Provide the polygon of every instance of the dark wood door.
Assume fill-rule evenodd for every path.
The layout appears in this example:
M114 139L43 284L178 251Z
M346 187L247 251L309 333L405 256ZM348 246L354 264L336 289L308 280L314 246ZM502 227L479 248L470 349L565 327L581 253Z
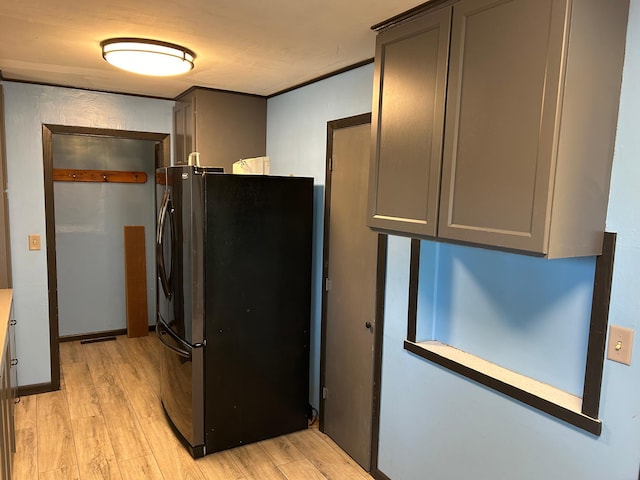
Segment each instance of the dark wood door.
M370 123L368 114L330 123L328 142L332 167L328 170L325 225L325 267L323 369L323 400L321 406L321 429L364 468L370 471L374 364L374 345L378 235L366 226L366 206L370 151Z

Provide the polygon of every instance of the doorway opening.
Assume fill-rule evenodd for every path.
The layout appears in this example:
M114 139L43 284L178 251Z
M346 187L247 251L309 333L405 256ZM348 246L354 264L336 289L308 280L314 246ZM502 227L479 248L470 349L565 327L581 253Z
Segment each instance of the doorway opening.
M124 317L115 320L108 298L114 288L124 290L124 277L119 285L114 285L112 267L118 263L116 270L122 270L124 258L110 258L109 247L100 244L105 233L111 238L110 243L121 247L122 230L105 232L115 226L107 211L108 201L113 199L100 194L101 184L72 185L54 185L54 169L83 168L101 170L124 170L128 162L118 153L119 149L136 148L149 151L142 166L136 170L149 171L148 180L151 199L155 193L155 168L170 163L170 138L168 134L50 125L43 125L43 148L48 286L51 383L29 393L60 389L60 340L70 336L96 337L123 330L115 327L124 322ZM112 148L113 159L101 159L85 157L85 167L78 167L79 151L93 155ZM82 291L87 285L82 285L73 298L66 282L82 283L83 274L89 287L103 291L99 292ZM149 215L146 235L153 239L155 231L155 214ZM84 196L74 199L69 187L84 188ZM135 197L141 195L133 195L134 204L120 205L120 209L136 210ZM151 296L149 307L150 315L155 311L155 296ZM70 321L60 326L61 308ZM85 233L82 246L77 243L77 233ZM153 251L146 251L146 257L153 258ZM151 211L155 211L155 201L151 200ZM155 264L147 259L147 269ZM59 261L66 267L58 271ZM128 221L125 213L119 221ZM101 187L122 187L115 184ZM61 292L65 297L61 303ZM57 201L63 209L58 209Z

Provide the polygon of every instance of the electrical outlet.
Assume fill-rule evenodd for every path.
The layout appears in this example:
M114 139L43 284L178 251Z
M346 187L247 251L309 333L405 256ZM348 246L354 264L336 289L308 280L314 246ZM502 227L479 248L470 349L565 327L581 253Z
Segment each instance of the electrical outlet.
M39 234L31 234L28 236L29 242L29 250L40 250L41 248L41 238Z
M631 355L633 343L634 330L627 328L612 325L610 327L607 354L607 359L628 365L631 365Z

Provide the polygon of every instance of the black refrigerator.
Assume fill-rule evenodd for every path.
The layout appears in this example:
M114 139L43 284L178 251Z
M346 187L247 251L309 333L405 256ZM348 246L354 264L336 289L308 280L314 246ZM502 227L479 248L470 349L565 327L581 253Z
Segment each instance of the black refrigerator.
M313 182L312 178L224 174L215 168L187 166L159 168L156 174L158 206L158 222L156 240L157 279L157 314L156 333L161 342L161 401L167 417L175 432L194 457L242 445L306 428L308 404Z

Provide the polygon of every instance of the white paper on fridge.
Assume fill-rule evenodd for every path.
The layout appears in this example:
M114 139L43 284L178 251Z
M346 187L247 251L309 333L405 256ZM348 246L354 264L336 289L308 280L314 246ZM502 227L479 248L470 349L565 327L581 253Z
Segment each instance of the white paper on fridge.
M242 159L233 164L233 174L261 174L268 175L270 172L270 161L268 156L261 157Z

